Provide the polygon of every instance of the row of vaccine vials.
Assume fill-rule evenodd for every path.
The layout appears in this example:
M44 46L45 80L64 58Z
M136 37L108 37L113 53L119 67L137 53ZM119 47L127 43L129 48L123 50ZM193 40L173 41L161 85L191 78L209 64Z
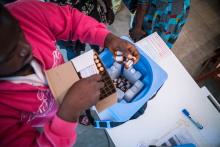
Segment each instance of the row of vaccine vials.
M136 70L133 66L133 62L137 59L131 56L127 59L125 59L121 60L122 53L117 51L115 59L116 63L115 61L112 66L109 68L107 70L113 82L116 86L118 101L120 101L123 99L128 102L131 102L135 96L139 93L144 86L143 82L140 81L141 76L142 76L140 72ZM124 63L124 67L123 69L123 64L121 63Z
M119 63L124 63L125 67L126 68L130 68L134 63L137 59L135 58L137 57L135 57L130 54L129 53L127 57L123 56L123 53L119 51L115 51L114 54L115 61Z

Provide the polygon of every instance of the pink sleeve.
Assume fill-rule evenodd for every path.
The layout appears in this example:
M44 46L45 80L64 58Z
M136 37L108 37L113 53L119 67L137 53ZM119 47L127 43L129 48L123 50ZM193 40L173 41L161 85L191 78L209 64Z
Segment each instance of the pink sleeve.
M43 130L41 133L35 128L30 125L26 122L22 122L19 117L20 113L14 109L11 108L5 105L0 105L0 111L1 109L0 116L0 125L3 127L0 127L0 146L14 147L15 146L28 146L32 147L39 146L54 146L61 147L59 146L66 147L73 146L76 140L76 133L75 128L76 130L77 123L73 123L67 122L61 119L57 116L56 116L49 122L44 125Z
M39 31L44 31L51 36L56 40L75 40L79 39L82 42L90 43L95 45L104 46L104 41L106 36L109 32L104 24L98 22L94 19L88 16L87 16L75 9L70 6L58 6L57 4L37 1L28 1L13 3L6 6L20 22L22 22L23 29L27 31L32 31L38 27ZM23 25L24 23L29 25ZM36 34L37 36L37 31Z
M98 45L103 47L104 45L104 40L106 36L109 32L106 27L103 23L99 23L94 19L93 18L88 16L69 6L59 6L47 4L47 10L46 14L45 14L48 19L48 22L49 26L52 30L57 39L66 39L75 40L79 39L81 42L85 42ZM55 15L56 13L56 17L54 17Z
M75 143L76 139L76 134L75 130L77 125L76 124L76 123L67 122L61 119L57 116L56 115L50 123L45 124L44 128L44 132L39 137L37 142L39 146L46 146L44 145L53 146L71 146Z

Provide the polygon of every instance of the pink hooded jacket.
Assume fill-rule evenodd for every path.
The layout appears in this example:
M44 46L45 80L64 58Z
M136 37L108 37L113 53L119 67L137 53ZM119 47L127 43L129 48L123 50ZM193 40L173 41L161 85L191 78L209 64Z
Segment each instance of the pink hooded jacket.
M17 84L7 81L0 80L0 146L58 146L72 146L76 140L76 131L75 133L76 123L67 122L61 119L56 115L57 107L56 103L48 87L49 86L34 86L23 83ZM18 20L19 24L23 31L26 39L33 49L32 55L41 65L43 70L49 69L63 63L63 58L59 51L56 48L56 40L67 40L69 39L74 40L78 39L82 42L86 42L102 46L104 45L104 41L106 36L109 32L104 25L97 22L93 19L68 6L58 6L55 4L28 0L30 1L19 1L7 5L6 7L14 17ZM43 132L38 131L35 127L43 127Z

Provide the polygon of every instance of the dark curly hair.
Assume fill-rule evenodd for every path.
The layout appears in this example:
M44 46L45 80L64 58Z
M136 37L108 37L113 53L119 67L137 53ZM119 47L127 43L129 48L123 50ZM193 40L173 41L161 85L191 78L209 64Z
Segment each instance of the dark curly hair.
M15 23L16 22L14 18L10 13L1 2L0 5L0 26L4 25L3 24L7 25L11 25L11 23Z
M15 1L17 0L0 0L0 3L3 4L10 3Z
M2 3L0 1L0 15L2 11L2 10L4 7Z

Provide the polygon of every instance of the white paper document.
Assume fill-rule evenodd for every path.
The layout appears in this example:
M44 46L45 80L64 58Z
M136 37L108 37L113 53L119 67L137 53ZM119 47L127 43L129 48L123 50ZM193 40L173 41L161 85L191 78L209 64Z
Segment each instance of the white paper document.
M91 65L81 70L80 73L81 77L84 78L90 77L91 75L98 74L99 73L97 68L96 65Z
M156 146L174 146L184 144L193 144L198 147L198 145L191 134L187 131L187 128L183 125L180 126L169 132L160 138L156 144Z
M162 59L168 56L171 52L167 45L166 44L157 33L154 33L150 35L135 43L135 45L137 45L139 47L149 56L156 62L160 62L161 60Z
M95 51L91 50L83 54L71 60L71 61L73 64L77 72L79 72L82 78L86 78L92 75L96 74L100 73L99 72L94 61L94 52Z

